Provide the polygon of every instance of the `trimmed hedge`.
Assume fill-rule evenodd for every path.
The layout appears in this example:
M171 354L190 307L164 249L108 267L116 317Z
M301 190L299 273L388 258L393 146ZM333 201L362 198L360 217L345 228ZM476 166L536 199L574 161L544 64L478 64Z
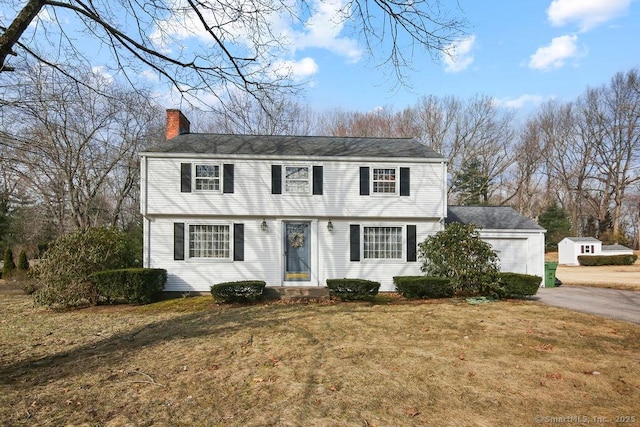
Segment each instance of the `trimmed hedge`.
M455 289L451 282L448 278L435 277L431 276L395 276L393 279L396 289L402 296L409 299L416 298L424 299L429 298L447 298L453 296Z
M542 281L542 277L534 275L506 272L502 272L499 274L500 286L499 296L502 298L507 297L514 297L531 296L536 294Z
M216 284L211 286L211 293L215 300L225 303L248 303L257 301L262 298L266 284L264 281L254 280L246 280L248 281L225 282Z
M98 295L99 301L104 301L109 304L122 301L127 303L146 304L159 300L167 279L167 272L163 269L141 268L122 269L101 271L90 275L91 282L95 285Z
M326 282L331 296L339 298L343 300L366 300L371 299L378 294L380 284L381 283L363 279L354 279L345 278L341 279L327 279Z
M631 265L635 263L638 258L637 255L594 255L586 256L582 255L578 256L578 260L581 266L596 266L619 265Z

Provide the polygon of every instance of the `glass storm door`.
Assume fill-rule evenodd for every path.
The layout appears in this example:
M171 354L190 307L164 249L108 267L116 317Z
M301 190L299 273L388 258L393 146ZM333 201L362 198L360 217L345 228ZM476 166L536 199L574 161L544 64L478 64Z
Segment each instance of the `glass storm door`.
M287 222L285 225L284 244L285 250L285 258L284 281L310 281L310 264L311 256L310 233L310 222Z

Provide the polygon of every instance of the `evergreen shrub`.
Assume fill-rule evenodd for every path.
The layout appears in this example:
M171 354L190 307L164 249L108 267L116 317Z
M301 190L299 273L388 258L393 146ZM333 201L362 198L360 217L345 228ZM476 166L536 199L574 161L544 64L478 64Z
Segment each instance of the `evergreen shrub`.
M635 263L637 259L637 255L632 255L598 255L578 256L578 260L581 266L596 266L619 265L631 265Z
M11 249L7 247L4 254L4 263L2 269L2 278L6 279L11 279L16 269L15 263L13 259L13 253Z
M378 294L380 283L378 282L362 279L355 279L344 278L340 279L327 279L326 281L329 292L332 297L336 297L342 300L366 300L373 299Z
M129 267L133 257L127 247L124 233L114 228L98 227L77 231L59 238L51 245L38 264L33 267L33 276L37 282L37 290L34 295L36 302L50 307L63 309L97 304L100 299L95 285L90 281L90 276L98 271L125 268Z
M97 290L99 301L103 301L109 304L122 301L122 302L138 304L147 304L159 300L165 285L167 277L167 272L163 269L141 268L130 268L128 269L122 269L102 271L92 274L90 278Z
M542 277L534 275L506 272L500 272L500 282L501 288L499 297L514 297L531 296L536 294L542 281Z
M211 286L211 294L215 300L224 303L249 303L257 301L262 298L266 284L264 281L256 280L248 280L244 281L226 282L215 284Z
M26 251L22 250L19 254L18 260L17 269L21 271L28 271L29 269L29 263Z
M453 296L455 289L448 278L425 276L395 276L393 279L397 292L406 298L412 299L415 298L423 299L430 298L447 298Z

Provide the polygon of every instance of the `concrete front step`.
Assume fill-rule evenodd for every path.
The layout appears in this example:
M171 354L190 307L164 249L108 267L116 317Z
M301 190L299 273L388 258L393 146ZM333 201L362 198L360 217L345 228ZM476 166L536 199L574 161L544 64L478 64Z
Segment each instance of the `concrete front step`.
M303 300L307 299L325 301L330 299L329 290L327 287L281 286L267 286L264 291L264 295L267 299L292 300Z

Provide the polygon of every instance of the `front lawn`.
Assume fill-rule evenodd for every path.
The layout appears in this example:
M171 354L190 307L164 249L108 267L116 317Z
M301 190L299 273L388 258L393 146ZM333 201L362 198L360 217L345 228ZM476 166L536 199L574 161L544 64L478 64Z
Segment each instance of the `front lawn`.
M97 307L61 314L34 307L30 297L19 295L0 295L0 419L6 425L95 425L274 426L535 425L537 417L635 417L640 423L640 326L545 306L531 301L503 301L472 306L460 300L399 302L386 296L383 303L274 304L246 306L217 306L210 297L187 298L145 306Z

